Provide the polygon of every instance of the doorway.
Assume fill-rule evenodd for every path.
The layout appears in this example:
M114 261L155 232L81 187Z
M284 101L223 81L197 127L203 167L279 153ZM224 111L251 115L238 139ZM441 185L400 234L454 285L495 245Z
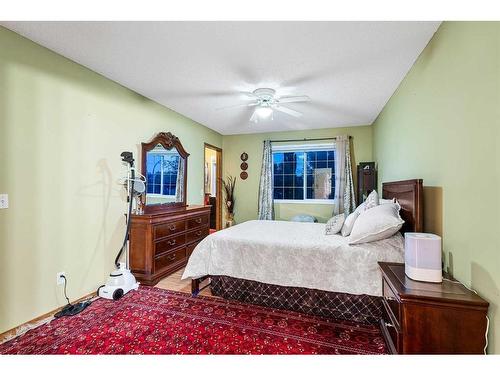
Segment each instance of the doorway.
M210 227L211 231L214 231L222 229L222 184L221 180L222 176L222 149L205 143L204 148L204 203L207 205L211 205L210 220Z

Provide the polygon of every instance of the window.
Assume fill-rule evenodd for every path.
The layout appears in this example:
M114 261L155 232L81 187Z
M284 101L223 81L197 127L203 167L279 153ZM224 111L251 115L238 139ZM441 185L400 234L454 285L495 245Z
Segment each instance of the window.
M178 169L179 157L179 153L171 153L163 151L164 152L148 152L147 157L147 169L148 173L147 178L148 183L147 186L147 194L154 194L170 196L175 196L176 192L177 175Z
M334 196L334 187L335 153L333 145L311 145L309 146L281 146L273 147L273 187L274 191L273 196L275 200L290 201L311 201L327 203L332 203Z

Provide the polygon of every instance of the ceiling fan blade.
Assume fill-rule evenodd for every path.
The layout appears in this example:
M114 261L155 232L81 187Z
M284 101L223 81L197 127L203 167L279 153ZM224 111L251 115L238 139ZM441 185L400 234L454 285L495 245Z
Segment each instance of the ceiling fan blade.
M294 117L301 117L302 115L302 113L291 109L286 107L280 106L276 106L272 108L274 109L287 114Z
M235 108L242 107L249 107L256 106L260 103L258 102L253 102L251 103L247 103L234 105L223 107L218 108L216 109L217 111L222 110Z
M247 96L249 98L253 99L260 98L257 95L252 92L240 92L240 94Z
M256 123L258 118L257 113L257 112L255 109L250 119L250 122L252 122Z
M277 102L284 103L305 102L307 102L311 100L309 96L303 95L305 96L288 96L280 97Z

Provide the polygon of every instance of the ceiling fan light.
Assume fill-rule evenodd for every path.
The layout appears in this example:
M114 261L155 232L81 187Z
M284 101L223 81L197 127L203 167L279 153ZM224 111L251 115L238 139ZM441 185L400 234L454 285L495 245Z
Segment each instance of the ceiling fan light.
M271 116L273 112L272 108L268 107L260 107L256 109L257 115L261 118L267 118Z

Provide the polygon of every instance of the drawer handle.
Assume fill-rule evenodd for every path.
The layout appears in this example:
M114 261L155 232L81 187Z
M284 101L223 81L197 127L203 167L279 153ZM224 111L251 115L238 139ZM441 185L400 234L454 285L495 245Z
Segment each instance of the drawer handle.
M387 296L386 299L390 301L396 301L396 298L389 296Z
M174 254L168 257L169 262L170 261L172 261L176 259L176 254Z
M201 229L199 232L198 230L195 234L197 235L195 236L200 236L202 233Z
M169 241L168 240L168 244L172 246L176 244L176 240L174 239Z
M196 221L196 223L200 224L202 222L202 218L198 218L194 221Z
M386 328L387 327L394 328L395 326L393 324L386 322L385 323Z
M174 231L176 228L176 226L174 225L172 225L169 227L170 231Z

